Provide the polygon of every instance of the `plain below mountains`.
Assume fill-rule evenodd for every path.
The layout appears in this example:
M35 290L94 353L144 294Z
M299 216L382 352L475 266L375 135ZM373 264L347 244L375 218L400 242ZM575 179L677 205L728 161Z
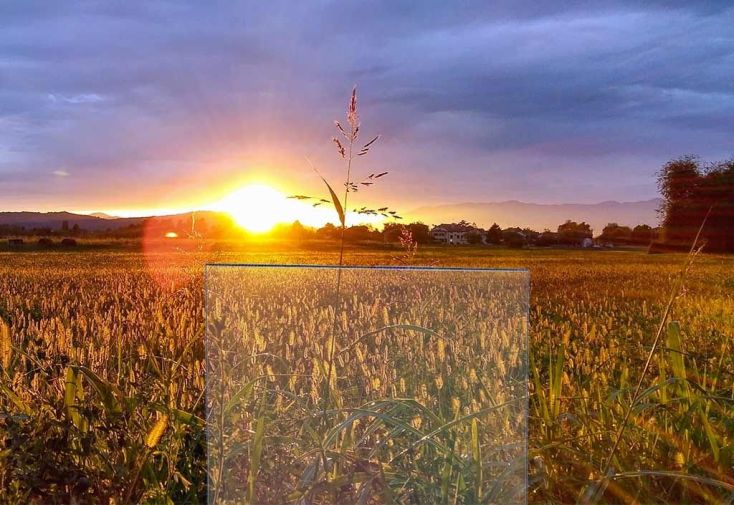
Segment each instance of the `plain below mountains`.
M621 202L611 201L594 204L540 204L511 201L491 203L465 203L423 207L405 214L404 222L419 220L427 224L449 223L464 220L486 228L497 222L502 228L513 227L530 228L540 231L545 229L556 230L558 226L567 220L588 222L598 235L605 225L612 222L633 227L639 224L657 226L659 221L657 211L663 202L658 199L634 202ZM77 226L83 230L95 232L118 229L141 224L151 217L134 217L122 218L99 213L89 215L66 212L0 212L0 224L32 230L48 229L56 231ZM218 213L203 211L197 213L197 220L204 219L212 223L225 218ZM191 221L191 213L151 218L159 220Z
M488 203L464 203L422 207L405 214L409 220L421 220L428 224L435 224L457 222L462 220L475 223L481 227L487 228L496 223L503 228L512 227L529 228L539 231L546 229L555 231L559 225L568 220L588 222L597 235L609 223L616 223L620 225L633 227L642 223L654 227L659 224L658 210L663 202L660 198L642 201L630 202L607 201L593 204L541 204L516 201L508 201Z

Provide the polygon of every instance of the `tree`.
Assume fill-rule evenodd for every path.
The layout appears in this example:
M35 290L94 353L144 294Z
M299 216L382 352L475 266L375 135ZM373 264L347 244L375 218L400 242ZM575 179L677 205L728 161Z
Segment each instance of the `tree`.
M541 233L529 228L525 228L521 230L525 237L526 243L533 244L537 241L541 234L539 234Z
M578 223L570 220L568 220L563 224L558 226L558 231L557 229L559 243L569 245L580 245L585 238L592 238L592 231L590 225L585 222Z
M700 185L701 198L706 211L710 210L703 233L704 238L707 242L707 249L713 251L734 252L734 159L726 162L719 162L708 167Z
M406 229L410 232L414 241L418 243L426 243L430 242L430 230L428 226L420 222L415 222L407 225L396 223L385 223L382 232L384 240L390 242L398 242Z
M357 225L346 228L345 233L345 240L352 242L365 241L370 240L379 239L379 232L374 231L370 226L364 225Z
M713 163L705 165L695 156L685 156L666 163L659 172L658 177L659 190L664 199L662 210L664 215L662 237L664 242L670 245L683 248L690 247L700 227L705 222L701 235L708 251L734 252L734 160Z
M678 159L670 161L663 166L658 175L658 187L664 200L663 211L665 215L664 222L664 241L670 244L680 245L684 247L692 241L705 215L700 197L700 186L702 175L702 171L699 160L693 156L685 156Z
M642 245L648 245L653 239L653 228L648 225L642 224L634 227L631 234L631 242L635 244Z
M556 245L558 244L558 234L545 229L539 236L536 240L536 245L542 247L546 247Z
M404 228L403 224L395 223L385 223L382 232L384 240L388 242L398 242L400 236Z
M290 229L286 232L291 238L300 239L304 239L314 235L314 229L309 227L304 226L298 219L290 225Z
M500 244L502 240L502 229L497 223L493 223L493 224L486 233L486 239L487 243L494 244Z
M415 222L406 226L412 234L413 240L418 243L421 244L429 243L431 240L430 231L429 227L425 224L420 222Z
M599 238L604 241L617 244L622 243L630 243L632 236L632 229L627 226L621 226L616 223L609 223L604 228Z
M326 223L323 227L319 228L316 233L319 238L333 239L339 237L339 230L331 223Z
M482 241L482 237L480 232L478 231L471 231L467 233L466 232L465 238L468 244L477 245L475 244L480 244Z
M503 241L508 247L513 248L522 248L526 243L526 238L522 231L518 228L510 228L503 230L502 235Z

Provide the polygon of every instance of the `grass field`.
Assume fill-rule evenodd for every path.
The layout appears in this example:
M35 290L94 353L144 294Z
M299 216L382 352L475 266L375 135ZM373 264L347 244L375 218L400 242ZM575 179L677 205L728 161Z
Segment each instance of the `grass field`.
M2 375L0 385L0 503L199 503L206 498L206 461L204 431L204 301L203 266L207 261L262 263L333 263L338 259L332 247L307 252L296 247L251 246L248 251L209 253L149 253L118 251L0 253L0 341ZM530 339L530 502L575 502L590 482L599 480L648 353L675 278L685 261L684 255L649 255L636 251L520 250L466 248L423 248L413 262L443 266L524 267L531 271ZM722 503L734 496L734 294L734 257L704 255L697 258L673 309L671 320L643 386L643 398L636 403L614 459L602 502L639 503ZM396 264L396 250L357 249L347 255L347 264ZM452 479L454 494L444 494L445 503L472 503L471 493ZM257 446L273 442L255 426L246 464L252 469ZM250 475L256 488L258 475Z

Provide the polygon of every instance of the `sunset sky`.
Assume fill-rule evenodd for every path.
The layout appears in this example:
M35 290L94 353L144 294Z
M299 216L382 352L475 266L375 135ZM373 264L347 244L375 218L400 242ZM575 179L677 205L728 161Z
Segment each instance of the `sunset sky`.
M654 173L668 159L693 152L710 161L734 156L734 9L726 2L671 8L654 1L641 9L636 2L569 3L563 8L540 7L534 2L424 2L387 0L375 2L175 2L1 2L0 11L0 210L103 210L129 214L206 208L247 183L269 184L286 194L321 192L321 182L307 164L307 156L326 175L337 180L341 166L331 143L333 120L342 117L352 85L358 84L364 136L380 133L384 138L356 168L357 175L388 170L389 176L359 202L405 208L452 202L517 200L548 203L646 200L657 196Z

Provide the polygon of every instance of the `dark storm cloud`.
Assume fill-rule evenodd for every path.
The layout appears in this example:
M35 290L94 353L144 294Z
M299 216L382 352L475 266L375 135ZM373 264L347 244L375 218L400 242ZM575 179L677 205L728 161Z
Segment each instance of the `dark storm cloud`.
M730 133L734 130L734 10L725 3L646 3L644 8L633 2L569 2L560 7L544 2L384 2L251 2L176 2L106 3L6 2L0 6L0 168L0 200L42 194L62 205L70 191L99 191L111 184L120 191L135 191L136 184L163 184L223 157L244 157L263 146L302 154L329 137L329 120L341 111L344 96L354 81L361 85L365 123L385 135L385 145L374 161L396 170L393 190L399 193L419 178L432 184L424 190L428 199L494 200L508 198L541 201L631 199L655 196L653 171L668 158L690 152L716 159L734 154Z

